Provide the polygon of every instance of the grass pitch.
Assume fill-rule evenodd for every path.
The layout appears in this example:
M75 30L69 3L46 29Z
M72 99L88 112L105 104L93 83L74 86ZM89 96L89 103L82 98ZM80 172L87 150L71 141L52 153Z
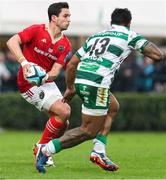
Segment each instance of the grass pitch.
M39 138L41 134L37 132L16 132L6 131L0 133L0 179L69 179L160 179L166 179L166 133L129 133L123 132L119 133L115 132L110 134L108 140L107 150L108 154L112 156L113 161L117 163L120 167L119 171L115 172L111 172L105 171L101 169L97 166L91 163L88 159L90 152L92 148L92 141L86 142L76 147L66 150L65 150L54 156L54 160L56 161L56 166L54 169L53 167L47 168L47 174L39 174L34 167L33 162L33 156L32 151L33 145Z

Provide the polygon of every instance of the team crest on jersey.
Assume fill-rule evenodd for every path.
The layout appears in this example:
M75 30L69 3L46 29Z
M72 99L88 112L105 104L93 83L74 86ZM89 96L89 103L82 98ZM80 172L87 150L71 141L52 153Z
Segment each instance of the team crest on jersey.
M46 39L44 37L41 41L45 43L46 43Z
M58 51L63 51L64 49L64 48L61 44L58 48Z

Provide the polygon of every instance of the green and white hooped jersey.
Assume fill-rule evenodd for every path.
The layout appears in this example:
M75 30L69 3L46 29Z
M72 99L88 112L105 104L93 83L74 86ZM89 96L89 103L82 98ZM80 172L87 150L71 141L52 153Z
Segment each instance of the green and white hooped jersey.
M132 48L141 52L148 43L146 39L134 32L123 26L116 25L112 25L110 29L101 32L93 35L89 37L82 47L75 53L81 60L77 68L77 71L75 83L78 83L90 85L97 87L102 87L109 88L114 78L115 72L119 69L121 64L124 60L131 52Z

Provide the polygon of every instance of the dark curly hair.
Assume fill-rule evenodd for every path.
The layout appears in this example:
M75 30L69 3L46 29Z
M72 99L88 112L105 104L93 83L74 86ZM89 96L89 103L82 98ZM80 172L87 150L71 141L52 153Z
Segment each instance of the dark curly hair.
M66 8L69 9L69 6L67 2L57 2L59 3L54 3L49 6L48 11L48 15L49 21L51 21L51 17L52 15L59 16L60 13L62 8Z
M115 24L120 25L128 26L128 25L131 21L132 17L131 13L127 8L121 9L123 8L116 8L111 15L111 24Z

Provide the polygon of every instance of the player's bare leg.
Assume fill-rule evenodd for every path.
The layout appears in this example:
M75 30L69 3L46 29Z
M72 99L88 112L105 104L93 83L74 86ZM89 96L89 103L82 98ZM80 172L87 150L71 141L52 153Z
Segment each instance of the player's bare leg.
M47 156L49 156L52 154L57 153L63 149L70 148L75 146L87 140L93 139L101 129L102 126L105 120L105 116L92 116L83 114L82 117L82 124L80 127L76 128L73 129L66 132L65 133L63 136L57 139L55 139L46 144L47 145L41 148L43 149L40 149L40 154L45 154L41 156L36 166L36 167L40 173L41 172L45 173L44 163L46 162L47 158Z
M91 116L83 114L82 117L83 121L81 126L77 128L75 128L66 132L63 136L59 138L59 141L61 144L62 149L64 149L72 147L77 145L85 141L86 140L93 139L100 130L102 125L105 120L105 116Z
M106 136L109 134L113 120L114 120L119 110L119 104L117 100L113 94L111 94L110 99L110 107L106 117L104 125L102 129L98 134L97 136L93 141L94 145L92 153L91 151L90 159L92 162L97 164L103 168L104 168L106 163L109 163L110 160L106 154L106 150L105 149L107 142ZM108 161L106 162L105 163L102 159L104 158L106 160ZM118 170L118 166L114 163L115 165L115 169L117 168ZM97 157L100 156L97 154L101 154L102 158ZM108 170L110 169L105 169Z

